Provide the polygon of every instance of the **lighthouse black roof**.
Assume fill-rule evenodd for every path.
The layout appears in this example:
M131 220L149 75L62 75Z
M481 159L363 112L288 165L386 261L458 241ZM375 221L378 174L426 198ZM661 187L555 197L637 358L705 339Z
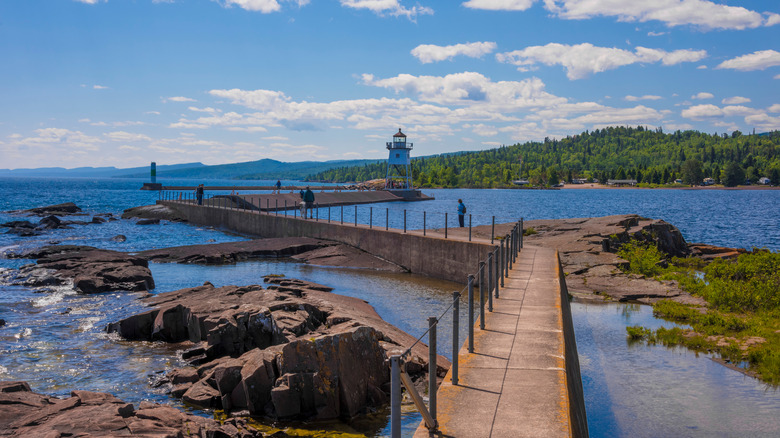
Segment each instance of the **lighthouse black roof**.
M401 132L401 128L399 128L398 133L394 134L393 136L394 138L399 137L406 137L406 135Z

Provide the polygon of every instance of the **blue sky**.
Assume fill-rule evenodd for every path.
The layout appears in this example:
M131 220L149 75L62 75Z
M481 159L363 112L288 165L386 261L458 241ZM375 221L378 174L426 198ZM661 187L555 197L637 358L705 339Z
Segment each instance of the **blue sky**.
M562 137L605 126L626 125L715 132L780 130L780 4L775 0L471 0L467 1L347 0L28 0L0 2L0 168L104 166L126 167L199 161L211 165L271 158L283 161L386 158L384 144L400 126L415 145L413 156L491 148L504 144Z

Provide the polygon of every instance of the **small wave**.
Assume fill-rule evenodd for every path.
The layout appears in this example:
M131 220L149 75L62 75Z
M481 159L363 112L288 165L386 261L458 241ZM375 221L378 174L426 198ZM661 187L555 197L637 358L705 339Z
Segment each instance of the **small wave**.
M33 332L31 328L25 328L20 332L14 335L14 336L17 340L22 338L24 337L28 337L33 334L31 333Z
M0 376L8 376L8 370L7 368L0 365Z
M88 317L80 321L79 326L79 331L84 332L86 332L94 328L95 323L99 322L102 319L99 317Z

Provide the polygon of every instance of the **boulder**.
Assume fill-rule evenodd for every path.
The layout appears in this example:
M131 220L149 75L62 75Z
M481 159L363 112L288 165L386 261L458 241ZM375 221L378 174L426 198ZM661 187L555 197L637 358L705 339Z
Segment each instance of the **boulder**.
M129 436L180 437L184 436L221 437L263 437L262 433L251 427L242 419L228 419L221 424L211 419L185 413L172 407L142 401L136 411L132 403L127 403L110 394L86 391L72 391L69 398L59 399L31 392L29 386L23 382L0 382L0 436L27 437L104 436ZM13 388L13 391L5 391L6 388Z
M141 219L136 222L136 225L156 225L160 223L160 219Z
M155 308L109 325L108 331L115 332L128 339L194 343L181 356L197 368L174 370L166 376L173 387L172 394L181 396L184 401L195 406L248 412L252 415L298 420L348 418L384 404L388 398L382 389L387 387L390 379L387 357L404 351L415 342L414 338L381 319L366 301L331 293L330 288L305 281L265 276L266 289L259 285L215 287L209 283L199 287L164 293L141 300ZM416 381L421 382L427 379L427 346L418 343L412 350L408 369ZM450 365L445 358L439 357L439 367L433 376L443 376Z
M51 215L41 219L37 227L39 229L55 229L63 227L63 223L57 216Z
M128 239L127 238L126 236L120 234L113 237L110 240L114 242L120 242L118 243L124 242Z
M187 221L178 212L162 204L135 207L125 210L121 216L124 219L138 218L143 219L158 219L182 222Z

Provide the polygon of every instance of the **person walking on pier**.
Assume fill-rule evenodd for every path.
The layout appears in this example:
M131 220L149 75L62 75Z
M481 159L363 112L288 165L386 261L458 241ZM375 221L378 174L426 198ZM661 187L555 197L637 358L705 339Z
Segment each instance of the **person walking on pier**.
M201 184L197 186L196 191L197 205L203 205L204 188L203 184Z
M303 196L303 202L304 200L306 210L308 210L310 218L313 218L313 209L315 198L315 196L308 185L305 192Z
M281 192L281 187L282 185L280 180L277 180L276 185L275 183L276 191L275 193L280 194Z
M464 219L466 211L466 207L462 200L463 199L458 199L458 215L459 225L460 227L464 227Z

